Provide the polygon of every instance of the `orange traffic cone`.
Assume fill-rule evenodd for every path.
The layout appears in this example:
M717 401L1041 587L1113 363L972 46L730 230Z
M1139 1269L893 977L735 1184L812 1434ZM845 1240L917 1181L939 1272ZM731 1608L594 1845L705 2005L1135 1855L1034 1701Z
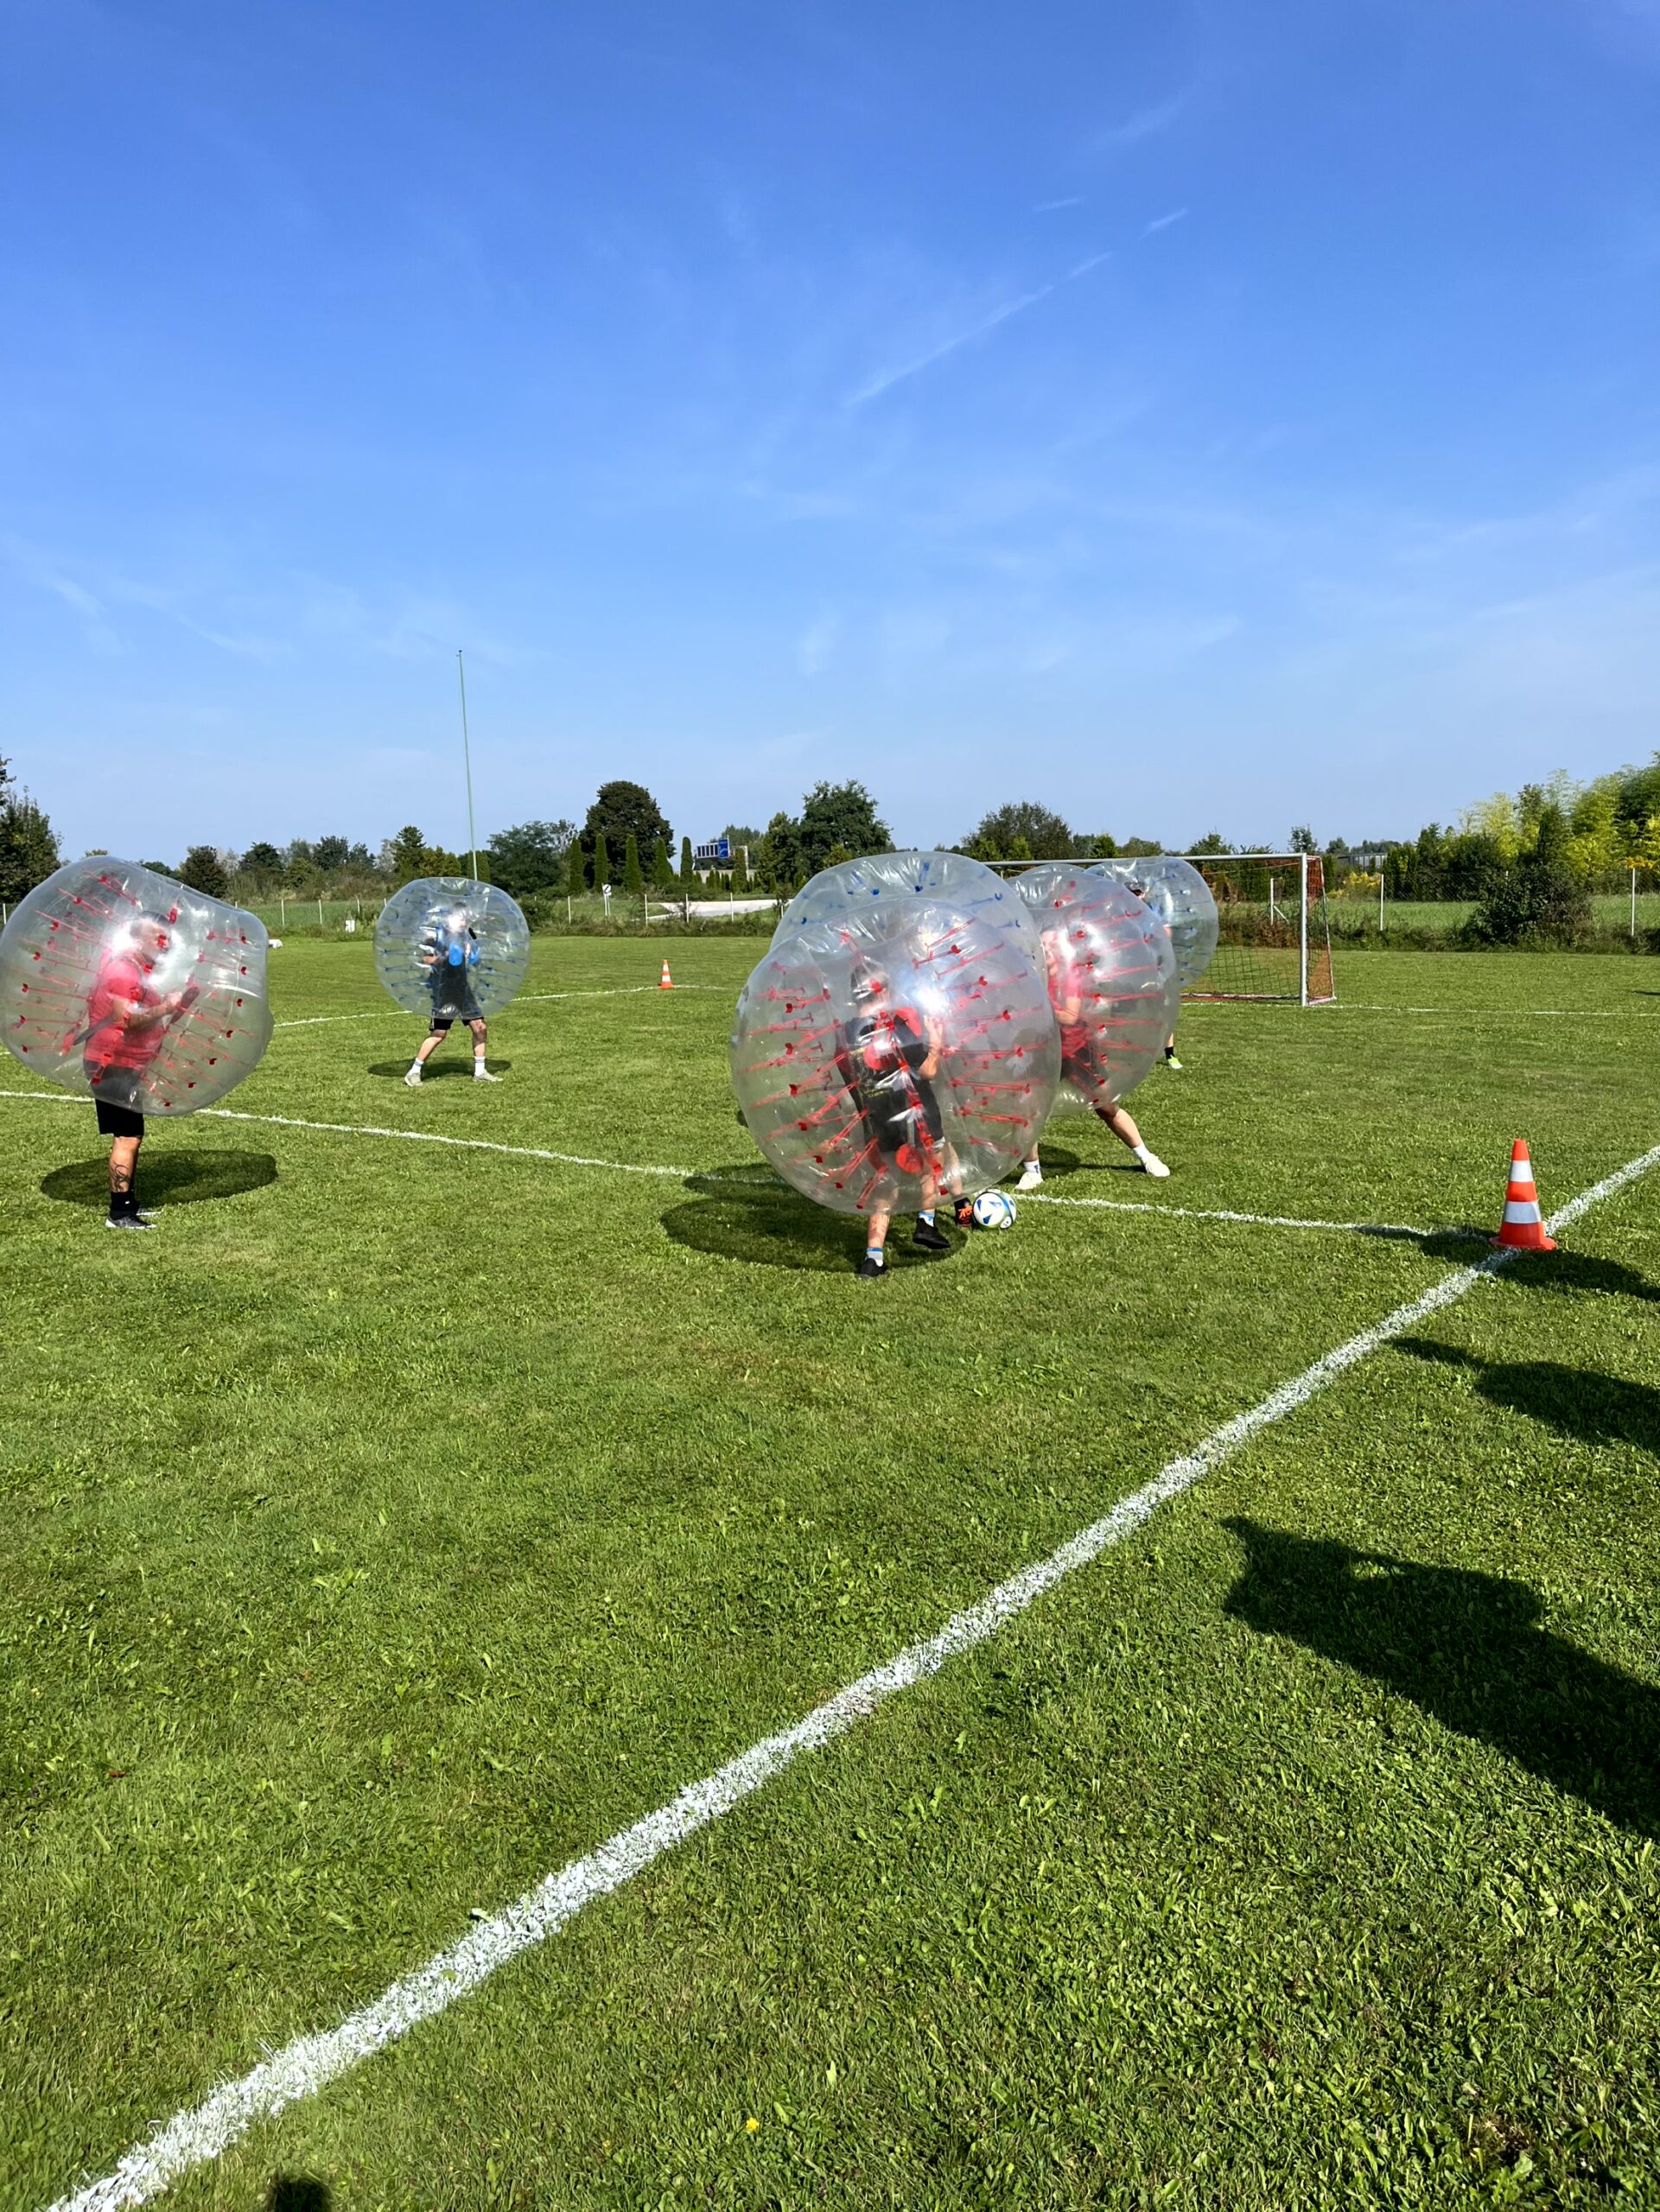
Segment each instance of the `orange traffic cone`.
M1544 1230L1527 1142L1518 1139L1513 1142L1510 1176L1501 1228L1497 1236L1491 1240L1495 1246L1512 1249L1546 1251L1556 1249L1555 1243Z
M659 988L666 990L672 988L672 984L669 963L665 956L663 962L659 985Z

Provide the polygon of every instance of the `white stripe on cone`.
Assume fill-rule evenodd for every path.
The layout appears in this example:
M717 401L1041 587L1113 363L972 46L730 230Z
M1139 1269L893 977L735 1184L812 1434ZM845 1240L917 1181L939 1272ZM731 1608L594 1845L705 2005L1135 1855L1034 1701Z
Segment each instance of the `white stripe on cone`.
M1507 1198L1503 1217L1505 1224L1534 1224L1541 1222L1541 1213L1536 1199L1523 1200Z

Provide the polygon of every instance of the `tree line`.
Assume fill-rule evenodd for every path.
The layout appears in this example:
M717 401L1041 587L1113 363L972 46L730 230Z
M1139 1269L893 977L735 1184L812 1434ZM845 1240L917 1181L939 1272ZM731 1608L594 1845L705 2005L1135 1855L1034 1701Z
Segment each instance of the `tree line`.
M518 898L591 895L607 885L633 898L651 887L665 899L790 894L822 867L894 845L872 793L859 781L816 783L795 813L779 810L763 827L727 823L731 865L716 869L696 864L690 836L675 842L670 819L644 785L616 779L600 786L581 826L568 819L529 821L492 834L479 854L480 872ZM1429 822L1415 836L1320 842L1307 823L1289 831L1288 849L1323 855L1331 889L1383 890L1396 900L1485 900L1543 849L1549 872L1587 889L1632 866L1651 876L1660 870L1660 752L1652 761L1578 784L1565 773L1479 802L1449 826ZM340 835L283 842L257 841L240 852L201 843L177 861L152 859L147 863L210 894L258 905L277 898L376 898L418 875L470 874L473 857L433 843L412 823L373 848ZM1157 838L1080 830L1041 803L1021 799L991 809L951 848L993 861L1134 856L1175 849L1220 857L1269 849L1233 846L1214 830L1181 847ZM10 906L59 865L59 847L46 816L0 760L0 901Z

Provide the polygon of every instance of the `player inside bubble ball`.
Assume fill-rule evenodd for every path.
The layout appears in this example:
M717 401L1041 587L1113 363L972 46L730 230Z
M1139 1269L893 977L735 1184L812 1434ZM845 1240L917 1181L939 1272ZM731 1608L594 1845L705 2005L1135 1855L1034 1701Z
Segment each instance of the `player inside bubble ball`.
M936 1224L936 1208L942 1190L954 1195L961 1180L954 1154L944 1140L942 1116L933 1085L945 1046L940 1023L913 1007L895 1002L887 975L872 960L860 959L851 969L850 984L855 1011L836 1031L836 1065L863 1121L868 1147L881 1164L876 1205L868 1216L866 1253L856 1272L862 1281L883 1279L886 1270L886 1245L899 1177L915 1176L924 1201L913 1235L913 1243L927 1251L949 1249L949 1241Z
M458 1020L467 1024L474 1041L474 1076L476 1080L494 1083L501 1079L487 1070L487 1026L475 994L474 973L480 963L479 936L462 909L438 919L417 957L426 972L432 1001L431 1026L404 1079L413 1088L422 1083L424 1066Z
M1103 1052L1100 1039L1085 1017L1088 980L1085 966L1074 957L1063 928L1048 928L1042 934L1050 995L1060 1034L1062 1077L1135 1154L1143 1172L1156 1179L1167 1178L1171 1170L1144 1144L1137 1124L1116 1098L1113 1075ZM1016 1189L1023 1192L1036 1188L1044 1181L1036 1141L1023 1163Z
M145 1117L138 1103L146 1074L164 1044L172 1020L189 1007L196 995L193 988L169 993L161 991L153 981L156 963L170 949L172 918L148 912L138 916L105 955L86 1002L86 1027L79 1033L84 1071L94 1094L99 1132L111 1138L109 1173L110 1204L105 1226L121 1230L148 1229L152 1221L139 1210L136 1187L138 1154L145 1131Z

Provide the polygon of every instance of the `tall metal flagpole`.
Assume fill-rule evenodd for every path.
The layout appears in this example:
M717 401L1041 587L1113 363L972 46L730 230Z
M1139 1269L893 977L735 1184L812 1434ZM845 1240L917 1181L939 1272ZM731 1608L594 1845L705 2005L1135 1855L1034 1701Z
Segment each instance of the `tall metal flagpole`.
M473 880L479 879L470 764L470 748L468 738L463 656L461 650L458 648L457 656L469 835L469 845Z

